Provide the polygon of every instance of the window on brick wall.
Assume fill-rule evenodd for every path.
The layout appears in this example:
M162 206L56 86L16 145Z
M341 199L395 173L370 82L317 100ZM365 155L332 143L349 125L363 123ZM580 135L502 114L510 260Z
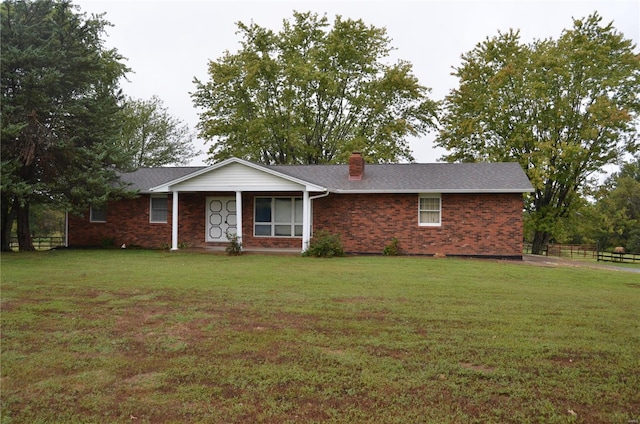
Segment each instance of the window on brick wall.
M106 222L106 208L104 207L97 207L91 206L90 209L90 222L102 223Z
M167 223L168 211L168 201L167 196L152 196L150 199L150 223Z
M302 223L303 207L302 198L294 197L256 197L254 208L254 235L260 237L302 237Z
M441 196L438 194L421 194L419 197L419 225L424 226L441 226Z

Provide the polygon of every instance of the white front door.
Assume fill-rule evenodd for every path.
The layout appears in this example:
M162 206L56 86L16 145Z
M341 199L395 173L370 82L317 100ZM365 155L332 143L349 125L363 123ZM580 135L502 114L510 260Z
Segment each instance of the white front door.
M206 242L228 242L226 235L227 231L231 234L237 234L237 228L236 198L232 196L221 196L217 197L206 197L206 215L207 219L206 230Z

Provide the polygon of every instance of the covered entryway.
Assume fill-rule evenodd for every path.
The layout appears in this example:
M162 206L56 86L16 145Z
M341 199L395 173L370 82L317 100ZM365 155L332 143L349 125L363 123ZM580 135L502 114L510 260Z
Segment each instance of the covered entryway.
M227 232L232 235L237 234L237 211L236 198L233 196L218 196L216 197L207 197L206 200L206 242L228 242Z
M265 198L272 197L278 199L294 199L299 196L291 193L302 193L302 205L301 218L299 207L294 200L290 211L291 220L283 223L289 225L289 232L285 234L279 215L275 215L274 219L258 228L258 232L266 229L267 225L273 226L273 238L283 237L299 238L302 252L307 249L311 235L311 202L315 197L310 197L310 193L319 193L316 197L327 196L328 190L324 187L284 174L274 169L235 158L231 158L211 166L151 188L150 193L171 193L173 198L172 207L172 226L171 249L177 251L179 236L179 193L195 193L202 192L224 194L205 197L205 242L228 242L226 233L237 235L239 242L244 244L242 231L243 227L242 204L243 192L265 193ZM230 196L223 193L236 194ZM244 247L259 247L246 245ZM281 212L287 208L280 208ZM246 218L253 220L252 216Z

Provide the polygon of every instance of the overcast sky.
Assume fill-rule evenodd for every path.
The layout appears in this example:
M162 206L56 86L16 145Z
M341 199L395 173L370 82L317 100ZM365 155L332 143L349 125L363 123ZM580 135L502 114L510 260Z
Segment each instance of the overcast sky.
M488 37L492 37L511 28L520 30L523 42L547 38L558 39L563 29L572 28L572 18L583 18L596 11L603 17L603 22L613 22L615 28L636 44L640 44L640 0L576 1L525 1L521 0L481 1L432 0L386 1L345 0L341 1L259 1L237 0L233 1L123 0L74 0L84 13L106 13L105 18L114 25L108 29L107 45L118 49L132 70L123 86L126 95L139 99L148 99L155 94L162 99L170 114L188 124L194 132L199 113L193 106L189 93L195 90L194 77L206 82L208 61L220 58L225 51L236 52L239 48L239 37L236 33L238 21L257 24L277 31L281 29L283 20L291 18L294 10L302 12L311 11L327 15L331 23L336 14L345 18L362 19L366 24L385 28L395 50L389 62L403 59L412 63L414 72L421 84L432 89L431 98L440 101L458 82L450 75L453 67L460 65L460 56ZM436 162L444 151L433 148L434 133L410 142L416 162ZM195 165L203 165L206 154L191 162ZM198 140L198 148L206 152L208 147Z

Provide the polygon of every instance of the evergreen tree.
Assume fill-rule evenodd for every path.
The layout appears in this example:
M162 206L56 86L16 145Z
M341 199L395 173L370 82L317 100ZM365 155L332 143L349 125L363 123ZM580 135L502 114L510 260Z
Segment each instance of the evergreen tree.
M121 189L115 185L116 167L123 162L116 143L120 131L119 80L128 71L116 49L106 49L101 38L108 24L101 15L88 17L68 1L40 0L4 0L1 10L1 41L2 137L1 154L2 250L8 249L12 219L16 219L20 250L33 250L29 221L30 205L36 203L55 203L70 208L83 208L90 204L102 204Z

